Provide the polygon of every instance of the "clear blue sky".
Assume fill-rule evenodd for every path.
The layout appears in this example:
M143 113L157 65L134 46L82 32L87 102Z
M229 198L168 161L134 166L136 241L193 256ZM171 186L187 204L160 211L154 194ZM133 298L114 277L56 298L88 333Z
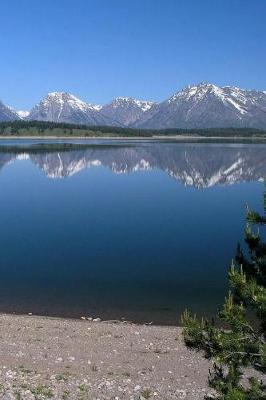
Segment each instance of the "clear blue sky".
M119 95L160 101L168 97L174 92L190 83L196 83L204 80L221 85L235 85L246 88L266 89L266 0L8 0L2 0L0 6L1 23L0 28L0 47L1 51L0 76L0 98L6 103L19 109L28 109L49 91L68 91L89 102L104 103Z

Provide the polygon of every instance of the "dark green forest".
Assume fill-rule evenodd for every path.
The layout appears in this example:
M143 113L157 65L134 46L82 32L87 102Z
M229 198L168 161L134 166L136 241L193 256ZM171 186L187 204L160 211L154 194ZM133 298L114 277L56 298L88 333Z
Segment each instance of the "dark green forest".
M266 131L252 128L220 128L198 129L163 129L159 130L149 129L136 129L120 127L100 126L90 126L74 124L60 123L41 121L20 121L6 122L0 122L0 136L60 136L73 137L77 136L88 137L96 136L99 137L103 136L124 137L142 137L165 136L175 136L208 137L221 137L262 138L266 137Z

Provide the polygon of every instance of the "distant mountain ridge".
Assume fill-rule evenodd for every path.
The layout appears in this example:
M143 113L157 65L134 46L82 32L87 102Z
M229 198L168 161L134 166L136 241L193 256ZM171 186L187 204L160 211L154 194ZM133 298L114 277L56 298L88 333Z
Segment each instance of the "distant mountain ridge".
M190 86L178 92L167 100L159 104L143 116L135 125L135 127L144 128L154 128L158 129L175 127L188 129L199 128L211 128L242 127L265 128L266 124L266 92L250 90L246 90L235 87L219 87L215 85L204 82L196 86Z
M13 121L20 118L17 113L17 112L13 110L9 107L5 105L0 101L0 122L5 121Z
M105 105L101 108L101 113L108 117L113 121L112 125L120 126L124 126L128 127L140 120L144 113L152 109L155 103L150 101L143 101L128 97L116 97L112 102Z
M29 113L26 119L32 120L45 121L60 122L91 125L109 125L112 121L105 117L99 112L102 107L95 105L86 103L71 94L64 92L53 92L44 97Z
M229 86L220 87L209 83L203 82L197 85L188 86L176 93L168 99L160 103L135 99L130 97L118 97L109 103L101 106L87 103L66 92L51 92L29 111L15 111L0 102L0 121L10 121L18 119L58 122L89 125L94 126L116 126L146 129L162 129L171 128L194 129L217 128L251 128L266 129L266 91L247 90Z

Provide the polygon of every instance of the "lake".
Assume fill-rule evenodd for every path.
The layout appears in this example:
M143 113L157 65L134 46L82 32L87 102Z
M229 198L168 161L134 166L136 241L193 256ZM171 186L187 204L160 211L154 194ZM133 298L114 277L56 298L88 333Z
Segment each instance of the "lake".
M234 143L186 143L166 141L82 140L73 141L1 140L0 145L0 272L0 312L30 313L55 316L78 317L84 316L168 324L178 324L181 312L187 307L201 315L211 316L223 301L227 288L227 272L239 241L243 242L243 230L245 226L245 204L262 211L263 179L266 175L266 145L259 143L244 144Z

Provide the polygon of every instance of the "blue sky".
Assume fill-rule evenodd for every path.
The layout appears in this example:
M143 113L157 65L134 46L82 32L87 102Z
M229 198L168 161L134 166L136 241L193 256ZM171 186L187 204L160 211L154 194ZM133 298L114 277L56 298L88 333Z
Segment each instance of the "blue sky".
M74 0L2 0L0 6L1 23L0 28L0 47L1 51L0 76L0 98L6 103L19 109L28 109L44 95L52 91L68 91L89 102L104 103L117 96L131 96L143 99L162 100L187 84L207 81L221 85L234 85L246 88L266 89L266 0Z

